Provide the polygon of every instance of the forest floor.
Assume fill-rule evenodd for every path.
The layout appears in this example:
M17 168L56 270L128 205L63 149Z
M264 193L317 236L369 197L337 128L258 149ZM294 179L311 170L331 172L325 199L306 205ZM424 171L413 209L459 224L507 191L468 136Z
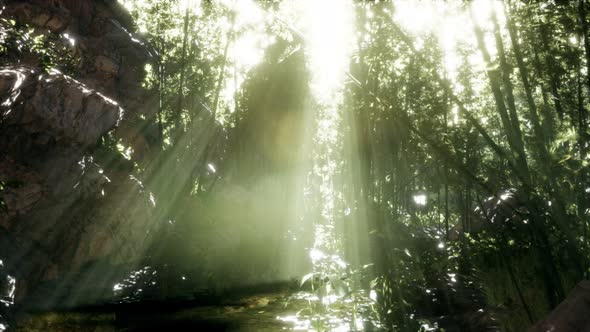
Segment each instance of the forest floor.
M267 331L296 330L296 322L293 321L297 313L308 306L307 301L302 299L293 299L292 293L284 290L238 296L231 296L219 301L213 301L208 304L202 301L182 301L168 302L164 301L142 302L127 304L110 305L69 311L57 311L37 313L26 313L19 315L15 331L21 332L54 331L67 332L166 331Z

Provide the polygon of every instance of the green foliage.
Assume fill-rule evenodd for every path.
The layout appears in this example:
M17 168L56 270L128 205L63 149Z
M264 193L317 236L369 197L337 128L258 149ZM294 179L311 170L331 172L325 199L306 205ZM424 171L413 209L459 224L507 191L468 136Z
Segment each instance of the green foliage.
M535 296L545 297L548 302L529 308L536 320L566 294L552 289L567 289L583 277L579 268L576 277L576 260L587 262L587 239L577 235L586 234L588 226L587 205L587 116L590 97L583 67L588 60L582 45L578 7L571 4L534 4L514 3L505 10L517 33L512 37L507 26L500 27L499 39L488 27L481 34L495 38L505 47L505 54L496 54L482 70L473 66L469 59L480 57L481 47L467 42L457 45L458 67L454 78L448 75L439 42L433 35L412 35L392 21L389 13L394 12L396 4L385 3L377 5L358 4L357 11L360 32L363 36L351 64L351 74L357 79L348 86L349 101L347 106L359 128L355 134L360 153L363 194L358 199L377 204L371 209L386 214L375 231L386 240L380 248L390 258L379 264L392 274L380 277L381 291L389 294L387 303L383 303L384 312L391 310L390 326L404 321L404 308L410 312L418 306L407 301L420 296L410 290L423 281L424 265L404 262L411 258L394 234L400 224L443 229L462 228L461 234L473 230L473 237L465 238L465 246L451 255L433 260L444 266L458 259L462 266L474 266L460 273L481 286L491 307L499 305L503 295L513 303L521 303L510 280L507 262L500 263L488 258L505 255L507 250L515 260L531 259L530 270L513 270L515 282L528 286L522 290L530 303ZM497 194L498 190L513 187L528 199L520 203L535 216L525 224L520 220L495 225L480 237L477 225L486 222L473 212L483 198ZM519 314L513 317L502 316L501 321L507 329L522 330L530 323L520 304ZM501 108L510 109L509 92L515 96L515 107L507 122L502 119ZM426 206L415 205L411 198L419 193L428 197ZM400 271L412 271L408 282ZM493 281L499 274L505 282L500 285ZM518 145L523 145L524 158L519 157ZM524 135L518 140L515 125ZM508 58L505 66L499 59L500 55Z
M52 69L57 69L65 74L74 76L78 73L80 64L80 57L76 49L68 36L51 33L45 33L26 24L18 24L16 21L4 18L0 18L0 64L19 63L23 63L39 67L48 72Z
M339 257L335 255L322 257L314 267L315 271L304 276L301 280L300 285L310 287L310 292L303 292L296 295L307 299L309 306L298 313L298 319L309 322L311 328L317 331L330 331L337 328L341 329L345 327L351 330L377 329L382 326L376 311L375 295L372 285L369 291L365 291L363 284L367 284L370 274L370 264L357 269L352 269Z
M402 242L398 241L389 246L390 250L381 262L387 269L384 273L373 280L371 284L377 295L377 302L376 311L378 315L378 320L387 327L396 331L415 331L428 328L435 330L436 320L429 322L429 318L437 315L447 304L448 299L447 288L455 283L454 277L457 272L457 258L460 254L455 247L441 248L436 230L430 234L418 228L405 227L397 228L398 232L402 232L409 237Z

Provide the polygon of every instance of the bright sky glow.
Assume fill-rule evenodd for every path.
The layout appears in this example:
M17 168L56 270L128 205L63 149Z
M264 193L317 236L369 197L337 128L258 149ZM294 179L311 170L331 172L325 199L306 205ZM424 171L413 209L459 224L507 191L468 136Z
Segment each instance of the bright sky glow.
M415 37L433 33L437 38L444 53L445 68L451 81L455 81L458 68L462 60L457 52L457 47L459 43L465 44L472 48L476 49L476 42L473 31L473 20L485 30L492 30L491 18L492 8L496 13L501 27L505 21L501 2L492 0L475 0L469 5L465 5L458 1L453 2L427 0L423 1L396 1L393 19L400 24L403 29ZM468 59L470 65L481 72L486 68L478 51L471 53ZM486 39L486 45L492 57L496 56L496 49L492 34L487 34Z
M235 23L226 22L223 28L226 32L232 30L232 34L228 54L228 66L225 68L226 76L231 78L223 81L224 86L222 90L222 102L228 106L230 113L235 112L234 105L235 92L243 83L248 72L262 60L266 48L275 40L265 32L267 22L270 17L257 3L252 0L223 0L219 3L235 11ZM223 122L225 114L219 111L220 119Z
M413 199L416 205L423 206L425 206L427 203L427 196L424 194L413 195Z
M270 16L253 0L224 0L220 3L224 3L228 8L232 8L236 14L234 30L235 30L235 39L232 44L230 50L230 56L233 63L241 70L248 70L260 62L264 53L265 48L269 45L272 39L265 31L265 25Z
M342 85L349 64L351 45L355 39L351 38L354 34L354 24L353 5L347 1L333 0L316 1L312 0L303 0L301 4L304 15L301 16L301 23L306 42L306 53L312 73L312 88L316 97L320 103L328 103L335 100L333 99L338 92L338 88Z
M197 16L203 15L202 14L202 0L180 0L178 4L181 9L182 7L183 11L188 7L189 7L192 12L193 13Z

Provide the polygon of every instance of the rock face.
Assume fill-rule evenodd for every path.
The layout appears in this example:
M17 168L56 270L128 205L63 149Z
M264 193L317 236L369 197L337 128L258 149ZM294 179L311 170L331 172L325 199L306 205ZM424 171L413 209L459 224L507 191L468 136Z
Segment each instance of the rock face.
M134 162L143 163L150 152L151 140L149 133L157 103L151 101L150 94L141 87L145 64L154 59L148 47L130 32L129 17L116 1L63 0L5 1L1 17L34 27L41 33L67 35L66 41L80 60L74 78L54 70L46 72L21 60L0 67L0 259L3 263L1 278L5 274L16 281L16 290L13 295L17 301L38 301L43 284L53 287L52 299L45 298L47 305L83 303L88 286L108 290L117 274L112 267L118 264L126 268L143 259L158 225L154 211L155 199L132 172ZM116 149L117 141L132 148L134 159L126 160ZM99 279L78 278L80 274L88 270L98 271ZM115 144L107 144L106 134Z
M582 281L573 289L566 299L543 320L539 322L529 329L528 332L547 332L551 331L568 332L586 332L590 331L590 281Z
M34 142L26 142L28 146L35 145L43 145L53 139L57 145L66 145L84 150L96 144L101 136L116 126L123 113L118 104L95 90L91 90L81 83L58 72L52 72L48 75L38 73L34 69L23 67L6 67L0 70L0 79L4 85L9 87L5 93L10 97L2 103L3 113L3 127L14 132L12 140L24 139L23 131L36 138ZM17 147L10 142L6 142L3 146ZM22 149L23 141L17 149ZM39 135L44 138L38 139Z
M155 55L139 35L132 34L132 20L130 16L118 2L113 0L94 1L90 0L45 0L23 1L6 1L7 5L1 16L15 21L20 24L27 24L49 34L63 36L62 41L79 60L76 66L77 73L75 78L89 89L95 90L118 102L125 111L116 135L130 144L139 159L149 156L150 147L155 140L155 134L148 134L155 126L152 120L157 110L157 95L148 93L141 85L145 75L144 66L154 60ZM135 128L143 128L139 133Z

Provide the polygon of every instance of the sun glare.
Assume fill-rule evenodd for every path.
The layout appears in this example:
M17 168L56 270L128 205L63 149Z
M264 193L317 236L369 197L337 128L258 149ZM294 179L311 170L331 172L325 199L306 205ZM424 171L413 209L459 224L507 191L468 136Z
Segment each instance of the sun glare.
M229 113L236 112L235 107L234 98L236 98L235 94L246 78L247 73L260 62L263 58L265 50L271 43L272 39L265 30L269 15L257 3L252 0L223 0L219 3L225 6L235 12L235 23L227 22L226 31L226 38L230 38L228 52L228 59L229 67L225 69L231 79L224 80L224 85L222 91L222 97L224 105L229 109ZM219 120L223 123L227 112L219 112Z
M201 9L201 4L202 0L180 0L178 3L179 8L183 9L183 10L187 8L188 7L192 12L194 14L197 16L200 16L202 12Z
M309 67L312 74L312 89L315 96L321 104L337 103L336 95L344 80L350 56L351 43L353 42L354 30L353 10L352 3L347 1L333 0L316 1L310 0L303 0L301 4L302 14L300 23L306 42L306 51L309 61Z
M458 50L460 44L473 49L477 49L476 41L473 34L473 27L474 23L486 30L492 30L491 19L492 11L496 13L500 26L503 26L504 18L502 7L500 1L488 0L476 0L469 4L458 2L437 1L431 0L429 1L403 1L395 2L395 9L393 15L393 20L398 23L401 27L415 38L419 38L429 34L436 36L443 52L446 75L452 82L456 81L459 67L462 60ZM482 72L485 68L481 55L477 53L468 57L469 65ZM495 57L496 49L492 34L487 34L486 39L486 45L491 55Z
M425 206L427 203L427 196L424 194L418 194L413 196L414 203L419 206Z
M399 1L394 4L395 6L394 17L395 21L401 24L406 30L415 35L422 34L432 30L434 28L433 23L441 17L441 11L444 10L444 3L440 2L424 1Z

